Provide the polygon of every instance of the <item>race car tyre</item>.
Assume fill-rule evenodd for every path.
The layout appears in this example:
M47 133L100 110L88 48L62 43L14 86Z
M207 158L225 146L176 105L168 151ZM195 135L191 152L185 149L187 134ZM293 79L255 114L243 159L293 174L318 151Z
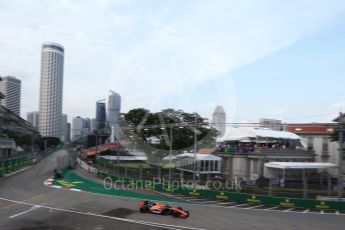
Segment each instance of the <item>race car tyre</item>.
M181 215L177 212L175 212L171 215L175 218L179 218L180 216Z
M142 213L147 213L148 212L148 208L146 207L142 207L138 210Z
M170 211L171 210L165 209L160 213L163 215L168 215Z

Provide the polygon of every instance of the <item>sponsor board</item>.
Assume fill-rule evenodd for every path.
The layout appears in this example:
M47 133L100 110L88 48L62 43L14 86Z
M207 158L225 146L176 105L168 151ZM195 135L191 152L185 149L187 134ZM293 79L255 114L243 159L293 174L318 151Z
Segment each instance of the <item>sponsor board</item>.
M261 201L255 198L257 197L254 195L252 195L250 199L249 197L246 201L249 203L261 203Z
M288 198L287 198L283 201L285 202L280 202L280 206L288 208L291 208L295 206L293 202L292 204Z
M200 192L199 194L194 188L192 191L188 193L189 195L194 196L200 196Z
M218 199L225 200L229 200L229 197L225 195L225 193L224 192L220 192L220 194L215 197Z
M319 204L315 205L316 208L321 209L330 209L330 206L328 205L326 205L325 201L321 201Z

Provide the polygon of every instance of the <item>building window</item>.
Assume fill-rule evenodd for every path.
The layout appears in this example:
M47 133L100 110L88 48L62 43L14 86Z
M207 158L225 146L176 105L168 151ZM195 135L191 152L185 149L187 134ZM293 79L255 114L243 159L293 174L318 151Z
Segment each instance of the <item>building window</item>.
M259 171L259 162L260 161L256 160L251 161L253 162L253 173L257 174Z
M328 152L329 144L328 146L329 142L329 139L326 137L323 138L322 148L322 152Z
M312 137L308 137L307 142L307 144L308 150L312 150L313 148L313 138Z

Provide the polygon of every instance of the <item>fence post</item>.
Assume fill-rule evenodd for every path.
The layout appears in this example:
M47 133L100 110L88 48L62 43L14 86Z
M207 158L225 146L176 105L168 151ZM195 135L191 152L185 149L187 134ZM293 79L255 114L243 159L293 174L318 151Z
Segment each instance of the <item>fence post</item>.
M142 180L142 166L140 163L139 168L139 179Z
M269 196L272 196L272 178L269 178Z

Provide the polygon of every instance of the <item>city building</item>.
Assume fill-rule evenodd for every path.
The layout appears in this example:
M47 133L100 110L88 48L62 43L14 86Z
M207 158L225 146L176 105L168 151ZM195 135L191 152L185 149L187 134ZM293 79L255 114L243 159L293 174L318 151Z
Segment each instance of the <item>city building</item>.
M101 132L105 132L106 130L106 105L103 101L102 103L103 100L96 102L96 131Z
M39 130L42 136L49 136L61 138L62 134L62 113L63 91L63 82L64 60L64 47L56 43L45 43L42 45L41 62L41 68L40 91L39 114Z
M30 123L23 119L12 111L3 106L0 105L0 159L4 159L12 157L18 154L16 144L14 140L3 135L3 131L9 131L15 133L19 135L29 135L34 138L38 136L39 134L36 128L33 127ZM0 98L2 97L0 92Z
M179 169L181 176L181 178L192 178L193 173L195 168L196 177L197 176L200 180L200 178L204 178L209 180L211 176L216 176L221 174L221 166L222 158L214 155L209 154L191 153L181 153L183 154L176 155L176 167L178 171Z
M1 91L0 89L0 106L2 102L2 99L6 98L5 97L5 96ZM1 76L0 77L0 82L4 81L3 80ZM1 127L1 126L0 125L0 127Z
M33 111L35 112L28 112L27 115L27 120L31 125L37 129L38 129L39 125L39 112L37 111Z
M287 131L294 133L298 135L302 138L302 142L306 145L307 149L315 151L316 156L315 162L325 162L337 164L339 152L338 154L339 143L331 140L331 134L334 132L336 125L335 123L300 123L296 124L287 124ZM334 175L337 173L336 169L332 169L330 172Z
M270 129L252 128L247 128L241 127L239 128L234 128L224 136L217 139L218 147L214 154L222 158L222 174L229 179L236 177L241 178L246 178L250 180L255 180L264 175L264 164L271 162L315 162L315 154L313 150L307 149L303 146L302 138L295 134L290 132L269 130Z
M86 118L85 117L84 122L83 128L89 132L91 132L91 119L90 118Z
M90 132L95 132L93 131L97 130L97 123L95 118L92 118L90 122Z
M21 94L21 81L18 79L12 76L4 76L2 81L0 81L0 91L5 97L1 102L2 105L13 112L17 115L20 116L20 112Z
M107 122L111 131L111 136L110 138L112 141L119 138L119 130L118 119L120 114L121 106L121 96L117 93L113 91L109 90L108 100L108 104L107 111L108 109L107 118Z
M224 135L226 130L226 114L224 108L222 106L218 105L215 110L213 114L212 121L212 122L214 125L216 130L219 131L219 135L218 136L220 137Z
M71 140L71 123L68 122L66 126L65 141L67 143L69 143Z
M84 128L84 119L79 116L78 116L72 119L72 134L71 136L72 140L73 140L81 136Z
M61 137L61 141L65 142L66 144L67 140L67 135L66 137L67 132L68 116L67 114L62 114L62 125L61 129L62 129Z
M264 128L273 130L278 131L282 131L283 129L283 124L281 120L272 119L262 118L259 121L259 126L260 128Z

